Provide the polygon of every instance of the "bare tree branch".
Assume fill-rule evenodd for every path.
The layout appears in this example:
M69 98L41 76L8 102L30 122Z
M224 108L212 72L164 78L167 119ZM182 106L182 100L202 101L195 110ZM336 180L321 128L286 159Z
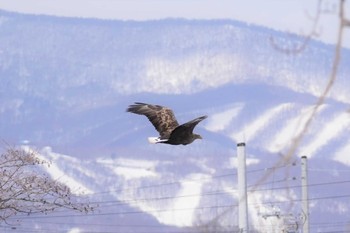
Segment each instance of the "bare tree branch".
M42 172L40 166L50 166L49 162L39 159L33 151L26 151L10 147L4 153L0 155L0 222L6 222L11 217L20 213L29 215L36 213L46 213L61 209L68 209L86 213L92 211L94 207L87 203L80 203L79 198L74 196L66 185L50 179L47 175Z
M315 104L310 115L307 119L301 131L293 140L289 149L286 153L282 155L282 158L278 160L274 167L278 169L283 167L283 165L291 163L295 154L301 143L304 137L307 133L320 108L324 103L332 88L336 80L339 66L341 58L341 53L343 38L343 33L346 27L349 27L349 20L345 19L344 6L345 0L340 0L339 15L339 24L338 29L337 42L335 48L334 57L332 65L332 69L330 73L327 85ZM272 43L274 47L278 50L288 54L293 53L297 53L303 51L308 42L315 31L318 19L318 16L315 19L315 23L311 33L305 39L304 43L297 49L283 49L276 45L272 38ZM216 223L222 217L232 211L232 207L222 212L202 226L209 226ZM256 183L252 188L252 191L256 190L258 186L266 181L273 174L274 170L265 173ZM320 7L320 1L317 12L317 16L321 12ZM289 169L285 171L289 174ZM350 112L350 109L347 111Z
M343 20L343 25L349 27L350 27L350 20L346 19Z
M341 0L339 15L340 21L338 29L337 43L335 49L335 53L333 61L332 69L330 75L329 80L323 92L316 103L311 114L307 120L301 132L293 141L293 143L290 149L287 153L286 160L289 161L294 153L295 154L296 150L300 144L300 143L307 132L320 107L324 102L330 91L333 86L336 79L339 65L341 57L341 53L343 33L345 27L344 23L344 4L345 0Z
M308 34L303 36L304 38L302 42L298 45L293 47L281 47L271 35L270 40L270 42L273 48L277 50L278 51L288 54L296 54L301 52L304 51L307 46L312 38L319 35L318 29L319 25L319 20L322 12L321 5L322 7L322 2L323 1L319 0L318 3L315 16L313 17L308 13L306 14L307 18L312 20L313 24L309 33Z
M285 154L282 159L281 159L274 165L278 167L286 163L290 162L295 154L308 130L311 124L315 118L317 114L319 109L323 104L330 91L333 86L336 79L339 65L341 57L341 53L343 33L345 28L344 19L345 15L344 14L344 4L345 0L340 0L339 20L340 22L338 28L337 43L335 49L334 57L331 71L328 82L322 94L321 94L313 108L311 113L303 127L301 131L292 141L292 143L289 149ZM267 173L256 182L257 185L265 181L272 173Z

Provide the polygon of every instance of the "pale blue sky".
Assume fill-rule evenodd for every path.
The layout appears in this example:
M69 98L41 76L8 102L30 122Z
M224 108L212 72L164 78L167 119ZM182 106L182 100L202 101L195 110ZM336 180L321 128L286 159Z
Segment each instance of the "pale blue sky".
M309 16L314 16L317 6L319 0L215 0L58 0L0 0L0 9L28 13L55 15L61 16L98 18L109 19L136 20L143 20L169 18L208 19L233 19L255 24L265 26L279 30L293 32L300 34L305 34L310 31L312 23ZM327 43L333 43L336 41L337 17L336 12L332 14L322 14L319 30L321 40ZM333 9L334 3L336 7L339 1L332 0L330 1L323 1L323 8ZM348 29L344 38L344 44L350 49L350 29ZM348 0L346 4L346 10L350 13L350 1Z

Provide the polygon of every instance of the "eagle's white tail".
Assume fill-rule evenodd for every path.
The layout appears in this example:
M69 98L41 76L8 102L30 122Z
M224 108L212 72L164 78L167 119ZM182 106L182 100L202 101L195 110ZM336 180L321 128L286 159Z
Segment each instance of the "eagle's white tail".
M158 137L148 137L148 139L149 143L154 144L161 142L164 142L168 140L166 139L161 139Z

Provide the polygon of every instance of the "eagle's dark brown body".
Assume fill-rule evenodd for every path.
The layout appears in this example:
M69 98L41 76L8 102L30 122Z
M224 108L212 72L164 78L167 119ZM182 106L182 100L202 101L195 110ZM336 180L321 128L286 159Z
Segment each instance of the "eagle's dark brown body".
M176 119L172 110L166 107L158 105L154 105L136 102L135 104L131 105L127 108L127 112L129 112L141 115L145 115L149 119L160 135L159 140L155 142L170 144L173 145L186 145L191 143L197 139L203 139L200 135L192 133L194 128L200 121L204 120L208 116L202 116L181 125L179 125Z

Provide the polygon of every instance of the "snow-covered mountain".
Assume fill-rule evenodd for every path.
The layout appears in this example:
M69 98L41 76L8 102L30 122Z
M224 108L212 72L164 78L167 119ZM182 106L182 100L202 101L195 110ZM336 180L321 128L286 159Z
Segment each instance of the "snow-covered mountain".
M46 216L32 216L22 219L40 232L55 229L59 232L75 231L138 232L220 232L237 229L236 156L235 145L242 140L247 142L250 228L258 232L279 232L283 229L300 227L302 214L300 208L300 155L309 156L311 232L344 231L349 228L350 167L350 116L349 111L350 95L349 74L350 50L343 49L338 76L330 95L318 111L318 115L292 159L283 163L282 157L295 137L301 129L329 78L334 52L333 46L311 41L303 52L295 54L280 53L271 43L271 37L279 47L290 48L303 44L303 38L235 21L194 21L175 19L142 22L63 18L17 14L0 11L0 137L9 142L26 144L25 149L36 148L42 156L54 163L48 171L53 177L69 185L74 192L100 204L97 212L87 216L74 216L70 213L56 213ZM208 119L200 123L196 129L205 139L186 146L149 145L147 136L157 136L146 118L125 112L126 107L135 101L140 101L165 105L173 109L180 123L201 115L209 115ZM27 232L24 226L17 231Z

